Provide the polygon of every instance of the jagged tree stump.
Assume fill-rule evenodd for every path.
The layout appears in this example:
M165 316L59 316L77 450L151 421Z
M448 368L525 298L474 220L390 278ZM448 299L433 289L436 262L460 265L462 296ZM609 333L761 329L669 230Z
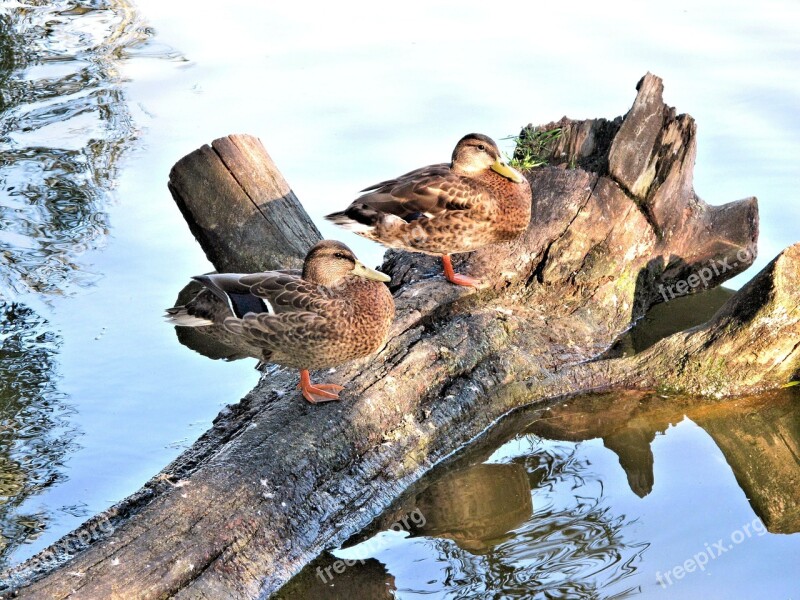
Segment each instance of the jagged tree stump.
M800 339L797 278L799 245L784 253L729 302L705 328L674 335L632 358L590 362L651 305L665 299L659 286L677 286L713 263L729 266L708 276L707 286L716 285L746 268L753 261L758 228L756 199L750 198L719 207L706 206L692 191L692 171L696 145L694 121L663 104L661 79L649 74L640 82L634 106L624 119L558 122L562 134L547 148L550 165L527 173L534 191L533 220L527 233L515 242L475 252L463 259L460 271L481 276L491 284L481 292L451 286L441 278L436 260L390 251L382 268L392 275L398 314L389 343L377 356L349 365L327 379L347 386L340 402L311 407L296 394L294 374L270 370L250 394L220 415L209 432L139 492L111 510L115 531L94 541L56 569L34 559L13 572L24 598L258 598L270 595L324 548L337 545L370 521L410 483L514 407L550 397L617 385L669 386L675 390L732 394L777 386L797 376L800 357L785 341ZM746 357L736 353L756 339ZM720 367L718 354L728 355L730 362ZM717 386L720 370L730 376Z

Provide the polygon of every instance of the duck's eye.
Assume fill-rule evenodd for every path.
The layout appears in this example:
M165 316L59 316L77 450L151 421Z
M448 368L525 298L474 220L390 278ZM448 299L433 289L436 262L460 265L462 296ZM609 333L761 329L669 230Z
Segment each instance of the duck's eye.
M481 144L480 144L476 147L481 151L485 151L486 149L485 145Z
M335 258L339 259L343 259L347 260L348 258L346 255L340 252L336 252L334 255Z

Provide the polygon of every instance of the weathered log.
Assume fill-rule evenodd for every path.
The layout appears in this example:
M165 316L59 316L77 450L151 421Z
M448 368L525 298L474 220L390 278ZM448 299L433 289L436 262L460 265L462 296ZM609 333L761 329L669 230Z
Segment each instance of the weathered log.
M514 407L550 397L614 385L653 385L730 394L783 384L800 369L797 348L787 352L784 335L800 339L797 287L786 285L798 268L800 247L789 250L732 299L703 332L678 333L641 354L628 358L590 362L652 304L671 299L658 288L671 289L716 263L702 286L715 286L751 264L757 236L757 207L754 197L720 207L706 206L690 186L695 144L693 120L663 105L660 79L648 74L627 117L618 121L561 121L562 135L551 149L551 164L562 162L577 168L544 167L528 173L534 192L534 216L528 232L515 242L473 253L464 259L461 271L480 275L492 285L481 293L444 283L433 260L397 252L388 252L383 269L392 275L398 312L389 343L379 355L347 366L328 379L346 385L342 402L311 406L296 397L294 375L278 369L267 372L254 391L216 418L213 428L139 492L112 509L115 532L89 544L67 562L20 591L28 597L251 598L269 596L321 550L338 544L365 525L410 483ZM715 351L729 351L760 335L746 372L720 387L705 385L718 369ZM28 583L47 570L40 555L16 570L14 584ZM791 305L781 316L780 328L764 330L762 320ZM629 119L660 123L658 132L626 125ZM673 358L690 365L697 355L697 366L672 375ZM660 346L673 352L667 359L655 349ZM687 293L702 288L686 282ZM647 151L647 159L629 159ZM731 366L744 362L731 355Z
M756 393L777 388L800 377L800 242L786 249L725 303L710 321L703 325L669 336L637 355L616 360L601 361L574 366L570 377L584 377L600 381L606 386L632 387L719 397Z
M168 188L209 260L219 272L238 272L245 273L284 268L300 268L308 250L322 237L257 137L237 134L215 140L211 145L205 145L178 161L169 174Z

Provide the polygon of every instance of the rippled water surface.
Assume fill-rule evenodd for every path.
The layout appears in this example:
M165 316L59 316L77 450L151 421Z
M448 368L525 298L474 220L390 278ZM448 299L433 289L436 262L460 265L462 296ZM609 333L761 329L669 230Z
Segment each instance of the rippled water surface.
M347 2L309 7L262 2L217 3L143 0L0 0L0 566L23 560L142 485L203 432L223 405L236 401L257 382L253 361L214 362L182 346L160 318L190 276L211 270L165 188L170 167L183 155L222 135L243 131L260 137L324 235L345 240L368 264L380 261L380 247L332 228L320 216L349 202L364 185L448 157L456 140L471 130L503 139L527 123L624 114L633 100L635 83L648 70L665 78L665 100L698 119L697 192L714 205L754 194L760 199L762 237L757 269L797 238L800 137L800 45L798 12L792 2L769 1L756 7L719 2L653 4L614 2L579 8L563 3L410 2L372 8ZM465 597L501 581L511 597L527 586L553 596L611 596L629 589L654 590L653 572L670 568L746 520L742 494L731 487L715 505L735 516L719 530L672 506L686 507L687 488L667 484L687 474L687 481L705 483L723 459L695 419L674 418L653 443L656 485L646 495L648 471L621 470L603 437L581 441L517 432L497 447L494 458L466 475L474 508L441 504L465 484L444 479L419 500L430 514L426 531L391 546L363 568L374 574L389 572L403 594ZM797 556L795 536L769 534L746 542L729 556L740 568L750 557L764 573L785 565L786 556ZM483 533L459 525L462 512L481 511L487 497L504 509L503 527L488 522ZM635 351L653 340L639 332L622 341L617 351ZM386 587L386 579L358 576L360 582ZM704 572L685 581L719 581ZM742 579L752 568L724 571ZM731 282L737 288L756 269ZM788 543L785 556L773 549ZM709 503L693 494L694 505ZM785 582L786 568L774 577Z
M638 393L594 395L521 412L500 423L486 438L417 484L365 534L343 549L322 555L281 591L280 598L577 598L794 598L800 586L796 567L800 542L800 394L788 391L758 398L713 402Z
M156 78L187 63L179 52L159 43L137 9L127 1L78 2L0 2L2 119L0 125L0 487L0 565L26 558L80 524L86 518L134 491L204 430L221 406L237 399L256 379L251 365L201 364L202 360L181 352L172 330L160 321L161 308L171 305L187 276L209 268L162 193L169 161L180 156L177 150L159 167L147 166L147 142L153 142L140 118L146 105L132 100L132 81L127 70L141 68Z

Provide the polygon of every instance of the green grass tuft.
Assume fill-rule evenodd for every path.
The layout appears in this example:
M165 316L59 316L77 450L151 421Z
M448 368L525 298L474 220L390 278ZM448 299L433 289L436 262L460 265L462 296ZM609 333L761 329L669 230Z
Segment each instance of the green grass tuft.
M502 138L504 140L512 140L516 141L516 147L512 156L506 155L507 161L509 165L520 170L529 170L547 164L552 152L552 144L564 134L562 128L542 129L535 127L525 127L519 135Z

